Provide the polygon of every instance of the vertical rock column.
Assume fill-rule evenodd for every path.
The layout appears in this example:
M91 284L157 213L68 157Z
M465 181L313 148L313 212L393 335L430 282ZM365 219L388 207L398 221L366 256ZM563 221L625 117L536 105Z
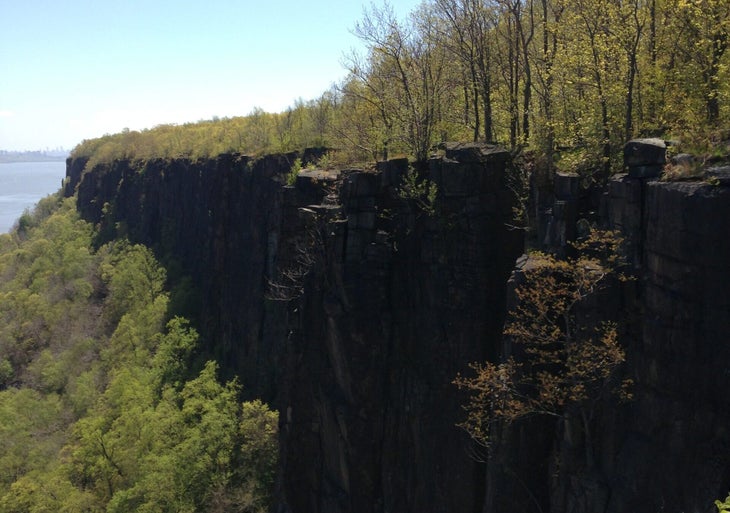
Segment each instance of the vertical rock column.
M504 310L505 285L516 257L522 252L522 233L506 229L512 212L511 196L503 181L509 153L499 148L478 145L448 145L444 155L420 170L420 178L436 183L439 193L433 213L399 191L409 164L404 159L380 165L378 172L344 171L339 192L340 209L325 205L306 205L301 211L320 235L318 256L304 280L302 296L291 303L292 331L287 344L282 395L282 484L286 510L298 513L334 513L479 511L484 491L484 477L469 451L469 438L455 425L462 420L462 395L451 383L458 372L466 372L468 364L496 351Z
M719 179L713 184L702 181L666 182L655 180L661 170L665 151L663 142L651 139L627 142L625 156L628 174L615 177L610 184L609 212L611 225L621 230L629 243L629 255L637 276L636 325L628 334L627 358L635 383L635 396L619 425L612 479L612 492L608 512L641 511L711 511L713 499L725 496L730 482L730 414L730 371L730 314L730 280L727 263L730 259L730 188Z
M662 139L650 138L652 139L635 139L626 143L624 147L624 164L627 174L620 174L615 176L610 180L608 188L608 224L613 229L619 230L625 238L625 247L626 255L633 269L637 271L642 267L643 259L643 246L645 238L645 211L644 207L646 183L657 179L660 175L666 162L666 145Z
M559 253L563 253L568 242L576 240L576 226L578 215L578 199L580 183L579 175L572 173L563 173L557 172L554 179L554 200L545 240L542 241L545 247L558 250Z

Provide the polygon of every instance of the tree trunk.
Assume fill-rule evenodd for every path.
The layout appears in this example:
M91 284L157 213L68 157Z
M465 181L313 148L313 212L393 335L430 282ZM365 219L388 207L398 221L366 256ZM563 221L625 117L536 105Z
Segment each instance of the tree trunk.
M608 107L606 98L601 93L601 99L600 101L601 105L603 149L602 155L603 159L603 172L604 174L602 178L607 179L610 174L610 168L611 164L610 160L611 154L610 132L608 118Z
M593 448L593 444L591 428L591 417L583 408L581 411L581 416L583 427L583 436L585 456L585 462L588 469L592 470L595 465L595 457Z
M491 82L487 76L483 82L483 93L482 93L484 104L484 137L486 142L491 142L493 139L492 108L491 95Z
M627 83L626 100L625 140L627 141L631 139L633 135L633 92L636 73L636 52L634 52L629 54L629 71Z
M530 109L532 90L532 82L529 64L525 63L525 80L523 94L523 106L522 137L523 143L527 145L530 133L530 122L529 118L530 114Z
M719 82L720 62L728 44L728 33L723 30L713 34L712 41L712 51L710 67L708 71L707 84L707 94L706 98L707 116L708 122L714 126L718 123L720 116L719 89Z
M473 99L474 123L473 141L475 142L479 140L479 134L481 122L480 117L479 93L478 88L478 77L473 57L470 61L470 67Z

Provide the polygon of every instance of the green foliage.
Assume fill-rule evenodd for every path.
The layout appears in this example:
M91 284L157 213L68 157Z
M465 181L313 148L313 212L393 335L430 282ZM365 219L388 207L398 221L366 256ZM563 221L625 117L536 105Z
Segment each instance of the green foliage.
M24 230L0 238L0 470L0 512L55 512L266 511L270 503L277 455L277 414L259 401L240 404L237 382L219 383L214 362L208 362L199 374L191 371L189 363L198 341L197 333L184 318L168 318L169 297L164 288L166 273L146 247L117 240L93 251L93 228L78 219L73 199L61 201L55 198L28 215Z
M556 170L567 173L575 173L584 176L588 175L601 166L601 156L597 154L594 148L581 147L561 152L555 156Z
M256 108L249 115L230 118L218 118L180 125L161 125L141 131L125 131L83 141L73 149L72 158L88 157L87 169L116 160L134 160L145 161L157 158L185 158L194 159L214 157L223 153L238 153L253 155L275 152L287 152L297 149L327 145L331 129L331 118L334 93L324 93L320 98L307 102L299 100L294 106L279 114L268 113Z
M7 239L0 257L0 352L12 369L12 376L7 376L8 366L4 364L5 380L12 382L23 380L33 383L35 378L42 381L44 362L52 362L50 356L59 358L79 340L85 338L85 330L96 321L88 319L95 285L94 264L96 258L87 245L92 229L76 215L74 200L70 199L57 206L57 212L44 218L38 214L33 214L35 225L22 234L17 233ZM57 345L52 353L36 364L31 375L27 374L29 361L48 345L51 340L66 341ZM50 370L44 373L50 380Z
M0 491L13 483L16 478L33 470L42 470L51 465L64 440L64 432L58 424L58 420L63 411L63 405L60 397L56 394L44 394L28 388L18 389L9 388L0 392L0 470Z
M277 459L277 451L278 415L259 400L243 403L241 419L239 426L240 446L239 461L237 469L243 482L252 484L247 493L256 500L258 508L263 507L272 495L275 483Z
M327 151L318 158L312 161L307 165L307 169L313 169L328 170L333 168L335 160L334 156L336 152L331 151Z
M428 0L404 20L397 19L390 7L371 6L352 30L366 48L363 54L353 53L344 60L349 75L339 84L311 101L298 100L282 113L268 113L256 108L246 116L160 126L139 132L128 131L81 142L73 151L73 157L88 156L88 167L117 159L186 158L195 159L233 152L255 155L320 146L336 147L343 161L382 159L401 152L422 161L434 145L445 140L478 140L498 142L515 150L527 147L544 155L552 170L552 155L560 146L576 150L563 153L562 167L589 175L595 171L621 170L620 149L628 137L711 131L726 126L730 107L730 51L730 8L727 0L658 0L654 2L597 0L528 2L472 0ZM29 219L21 218L21 229Z
M12 365L8 359L2 358L0 361L0 388L8 385L13 375L13 369Z
M730 493L727 498L726 498L724 502L722 502L718 500L715 501L715 505L718 509L718 513L730 513Z
M302 162L300 158L296 158L293 163L289 173L287 176L287 185L294 185L299 174L302 169Z
M166 276L164 270L159 266L150 250L141 245L129 245L122 240L120 247L112 249L105 260L101 263L102 279L107 286L108 291L107 300L107 310L110 314L112 323L118 322L123 313L135 313L137 309L152 303L154 299L162 293Z
M688 153L695 156L698 161L726 161L730 160L730 131L727 129L719 129L711 127L685 132L681 132L674 134L678 140L678 145L668 148L676 153Z
M415 205L417 209L429 216L434 216L436 213L436 204L438 193L438 186L433 182L428 179L423 178L419 178L418 173L411 167L403 178L402 183L398 190L399 197L404 200Z
M77 423L75 428L68 471L72 482L94 483L93 495L111 512L150 511L209 511L224 506L226 511L262 511L270 499L272 477L276 462L276 415L259 402L241 404L237 402L238 388L234 381L223 386L216 380L216 365L210 361L198 376L181 387L167 386L158 396L150 386L160 368L116 373L101 401L97 403L95 414Z
M26 209L17 222L16 231L19 236L26 236L31 229L36 227L46 218L58 208L63 199L59 191L41 199L36 205L33 210Z

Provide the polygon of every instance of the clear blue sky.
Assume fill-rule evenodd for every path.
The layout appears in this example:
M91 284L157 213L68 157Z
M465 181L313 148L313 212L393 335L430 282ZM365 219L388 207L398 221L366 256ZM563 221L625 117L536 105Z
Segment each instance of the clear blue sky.
M164 123L181 123L219 117L246 115L256 106L271 112L282 111L300 97L306 100L315 98L347 74L342 66L343 55L360 44L350 32L370 1L352 0L197 0L0 0L0 150L30 150L61 147L70 149L82 140L122 130L147 128ZM420 4L421 0L390 0L401 20Z

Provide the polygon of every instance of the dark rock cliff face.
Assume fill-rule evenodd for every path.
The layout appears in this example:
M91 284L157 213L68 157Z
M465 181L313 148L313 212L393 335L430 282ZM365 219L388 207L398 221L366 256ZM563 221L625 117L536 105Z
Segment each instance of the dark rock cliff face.
M122 236L154 248L173 273L190 285L184 313L191 313L207 344L207 353L217 358L226 373L242 375L244 384L253 392L272 399L276 377L274 372L284 336L283 323L267 322L267 307L263 298L275 255L272 251L282 222L282 193L283 171L290 165L286 156L270 156L253 163L246 157L225 155L213 160L193 162L184 159L169 161L153 160L140 167L123 160L108 166L99 166L82 175L76 168L84 163L69 162L67 194L77 190L79 210L84 218L99 225L102 239Z
M610 182L601 211L604 225L621 230L628 240L627 255L637 280L617 287L590 307L622 320L628 375L635 380L634 400L624 404L609 402L599 409L592 447L595 461L587 466L580 431L569 423L535 420L504 432L504 443L496 447L488 468L476 462L469 441L457 426L462 398L450 381L472 361L498 358L508 277L522 246L522 232L508 230L513 200L503 180L509 154L494 147L448 145L444 156L430 161L419 173L440 187L436 204L398 193L408 166L402 159L381 164L377 171L303 172L292 187L284 185L293 156L271 156L258 160L228 155L206 161L152 161L141 167L123 161L82 173L85 161L69 161L66 194L78 193L78 207L84 218L99 224L102 238L123 235L154 248L189 291L182 309L194 316L208 349L230 374L240 375L247 392L272 402L281 413L281 454L280 511L297 513L538 511L571 512L712 512L712 500L724 496L730 486L730 193L727 172L713 182L658 182L646 172L617 176ZM552 221L544 231L545 240L562 242L580 232L580 210L573 176L561 176Z
M288 347L286 405L283 444L286 471L284 486L291 511L478 511L483 480L468 450L468 441L454 424L461 418L459 397L450 381L471 362L494 353L501 328L505 282L521 246L521 234L507 231L505 224L511 214L509 196L502 183L507 154L501 151L481 152L477 147L447 152L446 159L433 160L425 174L439 186L440 196L435 217L396 196L395 186L405 171L405 161L382 165L380 174L354 173L345 176L341 192L342 210L335 215L316 207L305 210L309 223L319 223L321 256L307 279Z
M644 163L640 173L619 174L610 181L605 198L603 221L606 227L620 230L627 239L626 253L636 281L617 284L595 302L601 318L621 320L621 336L627 356L625 374L634 380L633 400L623 403L608 399L598 411L591 443L592 462L586 461L585 439L579 422L568 420L561 422L544 421L512 427L495 450L488 472L490 486L485 511L505 511L516 505L519 511L594 512L622 513L631 511L715 513L714 499L725 497L730 483L730 285L728 266L730 259L730 172L717 172L714 181L663 182L649 176ZM575 225L578 215L566 216L558 208L559 222ZM562 233L572 233L568 225Z
M633 249L634 267L639 270L637 307L639 316L636 331L627 350L631 371L637 382L636 400L629 405L624 418L624 429L616 449L614 467L624 475L615 477L614 497L608 511L661 511L714 512L713 499L725 496L730 485L730 284L730 187L699 182L676 182L642 181L621 175L613 181L611 191L611 217L616 225L627 230Z
M408 167L404 160L383 163L377 171L303 172L294 186L283 186L292 156L274 156L254 161L242 156L224 156L208 161L153 161L139 167L123 161L82 173L84 162L69 161L67 194L78 193L78 208L85 219L99 224L102 237L126 235L133 241L150 245L197 293L187 300L209 349L230 372L240 375L246 390L273 403L281 412L281 508L294 512L480 512L484 493L484 468L470 455L468 438L455 425L461 418L461 397L450 381L471 362L496 356L504 311L505 286L516 257L522 252L522 233L506 228L512 214L512 197L504 182L509 153L490 146L448 145L445 154L420 170L420 176L436 183L440 191L434 204L417 197L405 198L398 191Z

